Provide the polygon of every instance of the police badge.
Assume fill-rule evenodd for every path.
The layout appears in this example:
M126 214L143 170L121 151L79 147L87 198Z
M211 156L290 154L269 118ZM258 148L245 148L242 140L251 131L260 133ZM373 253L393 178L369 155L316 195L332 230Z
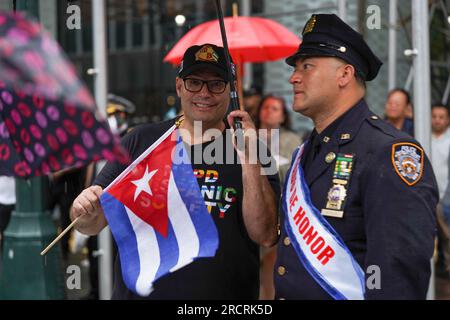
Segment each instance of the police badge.
M346 154L338 153L334 170L333 175L332 185L328 193L327 198L327 202L325 206L321 211L323 216L326 216L338 218L342 218L344 213L344 209L345 203L347 196L347 191L354 163L354 154Z
M338 184L334 184L331 188L328 193L328 197L327 208L336 210L340 210L342 201L345 200L347 193L346 189L344 185Z
M412 143L405 143L397 143L392 146L392 162L396 172L399 176L407 185L412 186L417 183L420 179L422 175L423 171L423 165L424 153L423 149Z

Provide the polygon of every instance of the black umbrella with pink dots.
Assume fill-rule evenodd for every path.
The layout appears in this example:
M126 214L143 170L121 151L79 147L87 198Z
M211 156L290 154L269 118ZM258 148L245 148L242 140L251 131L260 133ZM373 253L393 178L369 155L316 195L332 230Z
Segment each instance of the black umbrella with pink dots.
M105 119L96 109L95 104L88 90L78 77L74 68L58 45L42 28L39 24L26 18L20 13L8 13L0 12L0 175L27 177L43 175L71 167L82 166L101 159L124 162L128 160L126 152L121 148L118 138L111 133Z

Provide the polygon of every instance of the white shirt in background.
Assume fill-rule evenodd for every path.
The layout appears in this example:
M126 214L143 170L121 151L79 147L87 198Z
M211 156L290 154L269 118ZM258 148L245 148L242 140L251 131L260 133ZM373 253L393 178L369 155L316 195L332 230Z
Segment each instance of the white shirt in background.
M15 179L12 177L4 176L0 176L0 204L7 205L11 205L16 203L15 184Z
M432 165L436 178L439 190L440 198L441 200L443 196L447 186L448 178L448 161L450 146L450 131L448 128L443 135L436 137L432 133L431 144L431 161Z

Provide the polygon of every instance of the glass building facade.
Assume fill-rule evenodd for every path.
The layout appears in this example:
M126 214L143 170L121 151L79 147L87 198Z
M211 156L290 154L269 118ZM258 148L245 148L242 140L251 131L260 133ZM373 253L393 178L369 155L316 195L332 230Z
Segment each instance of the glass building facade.
M205 21L216 19L215 1L208 0L106 0L107 12L108 72L109 92L126 97L136 104L137 110L134 120L137 123L162 119L170 108L180 108L175 89L176 67L163 62L164 57L178 40L190 29ZM85 72L93 66L91 0L30 0L30 4L39 1L40 13L47 16L41 20L45 24L52 20L50 11L54 12L55 27L55 36L76 66L81 76L92 89L93 77ZM388 56L389 0L347 0L347 22L364 35L367 41L384 63L377 79L368 84L367 100L373 111L381 115L388 90ZM266 17L277 21L296 34L300 34L302 27L312 13L338 13L337 0L319 0L315 1L297 0L222 0L224 16L232 15L232 3L236 2L240 8L241 15L244 7L249 15ZM432 101L441 100L447 84L450 66L449 55L449 26L444 10L446 1L434 0L430 8L431 23L430 28ZM264 94L274 93L283 96L290 105L292 100L291 87L288 80L292 69L281 60L262 64L252 64L250 75L252 86L262 88ZM412 60L403 54L404 50L412 48L411 25L411 0L398 0L397 47L397 79L396 86L412 89L410 76ZM66 20L71 16L67 11L70 5L79 6L81 15L81 29L68 29ZM371 5L380 8L381 27L377 29L369 29L366 24L370 14L367 10ZM311 122L297 114L293 114L293 129L299 130L311 127ZM182 15L186 18L184 24L178 26L175 20L176 15ZM0 5L6 9L12 7L12 1L3 0Z
M167 63L163 63L164 57L178 40L191 28L205 21L216 19L215 1L182 0L155 1L149 0L107 0L107 20L108 66L109 92L123 96L135 103L138 108L134 119L137 123L162 119L171 106L180 109L175 90L175 79L177 72L177 68ZM58 40L76 66L85 81L92 87L93 81L92 77L86 74L86 70L92 67L92 32L91 1L83 1L58 1ZM81 8L81 30L71 30L66 27L67 7L75 4ZM231 15L231 1L222 1L224 8L224 15ZM174 18L178 15L183 15L186 19L184 25L177 25ZM261 11L262 2L256 1L251 12ZM253 68L257 74L262 67Z

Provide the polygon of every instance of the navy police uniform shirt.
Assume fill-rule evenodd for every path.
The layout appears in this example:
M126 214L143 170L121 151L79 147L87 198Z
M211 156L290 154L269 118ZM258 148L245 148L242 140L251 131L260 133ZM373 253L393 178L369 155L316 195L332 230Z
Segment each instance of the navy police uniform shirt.
M314 206L320 211L326 207L329 200L336 160L341 154L353 154L352 171L347 190L342 217L324 216L344 241L350 251L365 273L366 284L372 274L373 266L379 267L380 277L378 285L366 287L365 299L425 299L430 279L430 262L433 252L436 227L435 210L438 200L438 191L436 181L429 161L418 142L408 135L396 129L370 111L365 101L361 100L320 134L313 132L311 141L306 145L301 164L304 169L306 181L311 192L311 199ZM281 237L277 250L277 260L274 268L275 280L275 299L331 299L330 295L314 280L303 266L284 230L284 212L281 223Z

